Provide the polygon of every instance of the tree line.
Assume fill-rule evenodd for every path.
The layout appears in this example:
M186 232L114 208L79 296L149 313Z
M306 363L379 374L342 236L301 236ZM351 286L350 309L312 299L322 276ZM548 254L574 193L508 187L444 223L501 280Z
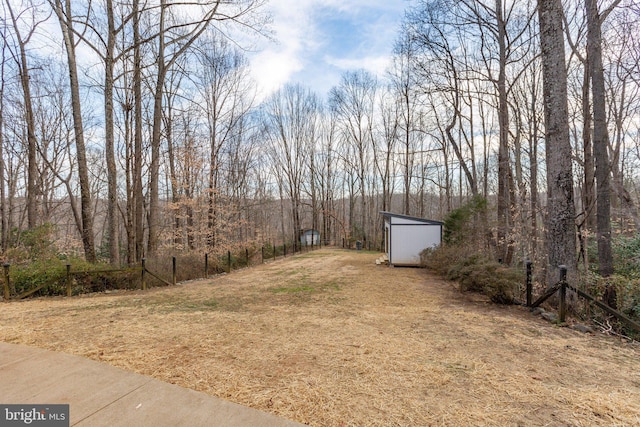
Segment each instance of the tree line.
M21 232L49 223L56 224L60 240L80 247L89 262L103 257L113 263L132 262L164 250L221 251L237 245L269 241L298 242L301 229L316 228L328 243L359 240L375 247L382 243L380 210L441 220L451 210L482 197L488 201L488 208L474 217L474 238L478 246L509 265L529 258L551 267L564 263L574 270L595 260L588 253L595 246L597 267L604 277L613 273L611 242L615 236L637 231L640 81L639 5L630 0L463 1L413 0L408 6L387 71L377 76L365 70L347 70L328 94L318 94L302 84L286 85L261 101L250 78L248 58L237 44L242 30L258 37L268 36L268 21L262 1L115 1L3 1L0 115L0 191L1 241L4 252L19 243Z

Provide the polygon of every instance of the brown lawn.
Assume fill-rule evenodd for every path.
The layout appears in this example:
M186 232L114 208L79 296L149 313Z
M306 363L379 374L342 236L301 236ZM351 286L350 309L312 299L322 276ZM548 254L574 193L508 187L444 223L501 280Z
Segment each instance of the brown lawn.
M0 305L0 340L31 345L84 356L315 426L528 425L640 425L640 348L603 335L591 336L544 322L523 308L492 305L477 295L461 294L450 284L421 269L395 268L374 265L376 254L325 249L206 280L143 292L127 292L68 298L38 299Z

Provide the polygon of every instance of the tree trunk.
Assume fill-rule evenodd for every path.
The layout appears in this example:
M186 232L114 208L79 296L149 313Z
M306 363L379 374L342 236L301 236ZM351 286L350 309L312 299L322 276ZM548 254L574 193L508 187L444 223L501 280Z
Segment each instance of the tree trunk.
M165 18L166 0L161 0L160 5L160 24L157 58L157 77L154 94L153 117L153 123L151 141L151 162L149 176L149 193L148 230L149 230L147 250L148 254L155 254L158 248L159 234L159 226L158 222L159 216L159 168L160 146L162 118L163 94L164 80L166 75L165 52Z
M92 206L84 137L83 122L80 103L79 84L77 68L73 28L71 20L71 0L66 0L64 10L60 0L55 1L55 11L57 15L63 36L67 55L71 95L72 110L78 167L78 175L80 187L82 228L81 233L86 260L91 263L97 262L94 243Z
M538 6L543 72L547 176L547 237L548 259L547 278L549 286L556 280L558 266L565 264L571 276L575 276L576 262L575 208L573 200L573 178L571 156L572 152L569 137L567 79L562 21L563 11L561 0L538 0Z
M20 80L23 91L25 115L25 119L27 128L27 224L30 229L35 228L38 224L37 177L38 173L37 162L37 143L35 131L35 121L31 97L29 68L27 59L26 48L26 43L20 32L18 23L9 1L6 5L11 17L14 30L16 34L20 57L19 61L16 60L19 70Z
M167 106L166 119L165 118L166 126L167 154L169 165L169 179L171 187L171 201L173 205L174 218L173 241L174 246L180 246L182 243L181 224L180 220L182 207L179 203L180 201L179 186L175 163L175 154L173 138L173 113L170 101ZM185 194L185 198L188 199Z
M596 216L599 272L604 278L613 274L613 261L611 245L610 204L610 166L607 152L609 144L607 125L605 88L604 73L602 61L601 20L596 0L585 0L588 26L587 46L588 52L588 61L592 84L594 137L593 144L596 167L595 173L597 185L597 207Z
M108 202L107 200L107 234L109 242L109 260L111 265L118 265L120 261L119 248L118 221L117 178L117 171L115 157L114 118L113 103L114 81L114 57L116 30L115 31L113 4L112 0L106 0L106 9L108 25L107 43L107 47L105 55L105 86L104 91L105 113L105 154L107 170Z
M594 212L595 202L595 179L594 168L593 151L591 135L591 115L589 90L590 86L589 57L585 66L583 85L582 98L583 134L584 177L583 199L584 221L587 230L591 231L596 228L596 224Z
M144 198L142 180L142 80L141 47L141 39L139 27L140 15L139 4L139 0L133 0L133 11L134 63L133 75L134 105L134 142L133 183L134 215L133 228L135 243L135 261L138 262L143 258L144 244Z
M3 253L7 250L8 244L8 227L7 214L5 180L4 140L4 100L5 78L5 50L3 44L2 55L0 66L0 249Z
M510 261L510 225L511 221L510 214L510 184L509 137L509 116L506 81L506 24L503 17L501 0L496 0L495 9L497 22L499 55L499 72L497 84L498 90L498 111L499 133L498 166L498 198L497 202L498 232L498 257L502 259L509 265Z
M530 248L531 248L530 257L532 261L536 261L537 251L537 245L538 241L537 237L538 228L537 224L538 208L538 145L539 129L537 97L538 98L536 87L536 78L534 73L534 79L532 83L531 103L532 125L532 130L529 149L530 154L529 158L530 166L530 199L531 221Z

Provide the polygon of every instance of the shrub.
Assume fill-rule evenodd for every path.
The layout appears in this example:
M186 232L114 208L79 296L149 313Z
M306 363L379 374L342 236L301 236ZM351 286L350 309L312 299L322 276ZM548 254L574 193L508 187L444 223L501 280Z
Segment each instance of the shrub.
M587 272L582 276L581 285L582 289L589 294L595 297L599 297L605 294L605 290L609 287L615 290L617 310L625 314L635 320L640 320L640 279L633 279L620 275L614 275L604 278L593 272Z
M632 236L617 235L611 239L615 274L609 277L603 278L597 274L598 263L597 250L597 243L596 239L591 239L588 251L590 262L590 270L585 272L581 275L579 285L582 290L610 305L613 301L604 301L607 296L612 295L607 289L615 291L615 305L618 310L637 322L640 322L640 233ZM609 318L609 316L585 302L584 304L585 310L575 313L586 317L590 317L602 321ZM613 325L618 331L622 331L630 336L637 337L637 331L627 330L625 324Z
M440 248L426 250L421 253L422 265L447 278L458 282L460 291L481 292L488 296L493 302L503 304L512 304L516 302L516 295L524 278L521 272L507 268L482 254L473 253L468 249L457 246L444 246Z
M41 260L12 266L10 270L10 278L12 293L18 295L43 285L42 289L35 292L32 296L43 296L66 295L67 285L67 264L71 264L72 280L72 294L78 294L92 292L101 292L114 289L133 289L138 287L140 274L139 269L125 270L109 272L105 271L111 267L100 264L91 264L81 259L66 259L52 258L47 260Z
M12 267L10 271L10 280L12 287L17 295L21 294L42 285L45 285L42 289L36 292L33 296L58 295L63 294L66 289L66 265L60 260L53 258L54 259L36 261L28 264Z
M49 223L45 223L32 229L26 230L12 229L10 235L10 248L3 254L6 261L12 264L30 261L36 262L46 260L55 259L57 254L54 240L55 226Z
M459 262L466 257L470 256L473 252L467 247L461 247L449 245L444 245L437 248L428 248L421 252L421 265L433 271L442 276L446 276L449 270L450 266Z
M614 257L614 268L617 273L631 279L640 279L640 233L631 237L619 236L613 239L612 246Z

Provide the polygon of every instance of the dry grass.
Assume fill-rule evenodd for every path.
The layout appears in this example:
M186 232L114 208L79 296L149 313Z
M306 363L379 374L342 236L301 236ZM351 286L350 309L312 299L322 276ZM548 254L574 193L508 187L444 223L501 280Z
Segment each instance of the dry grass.
M41 299L1 305L0 340L27 344L84 356L315 426L466 425L640 425L640 349L605 336L590 336L542 322L522 308L491 305L479 296L458 293L451 284L431 276L424 270L374 266L375 254L325 249L203 281L193 282L172 288L58 299Z

